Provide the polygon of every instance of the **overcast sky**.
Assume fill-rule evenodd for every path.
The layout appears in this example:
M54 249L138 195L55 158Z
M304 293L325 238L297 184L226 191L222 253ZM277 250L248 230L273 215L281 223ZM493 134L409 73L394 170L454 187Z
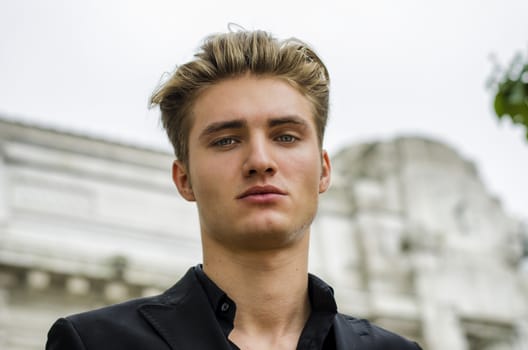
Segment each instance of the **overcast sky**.
M401 135L422 135L442 141L458 149L462 156L475 162L489 191L500 199L509 213L528 219L528 146L521 129L507 122L499 123L492 114L491 91L486 89L486 81L494 68L488 56L494 53L501 64L506 65L516 52L528 53L528 0L451 0L275 1L186 1L151 0L145 1L87 0L1 0L0 5L0 115L66 130L132 143L170 150L169 145L158 123L158 113L147 109L148 99L163 73L190 59L203 37L211 33L225 31L229 22L235 22L248 29L266 29L280 38L295 36L312 44L327 64L332 78L331 112L325 146L332 154L348 144L362 141L386 139Z

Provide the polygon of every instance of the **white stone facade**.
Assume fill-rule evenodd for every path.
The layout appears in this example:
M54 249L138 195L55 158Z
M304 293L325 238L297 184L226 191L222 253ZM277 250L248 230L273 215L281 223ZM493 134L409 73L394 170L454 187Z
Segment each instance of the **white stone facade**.
M505 214L498 201L487 193L473 165L459 156L455 151L440 143L420 138L401 138L392 141L363 144L347 148L333 157L333 184L329 193L323 198L313 236L314 248L321 251L313 265L334 284L340 305L353 314L358 314L419 340L425 349L475 350L528 349L528 274L520 268L527 253L526 244L528 236L523 225Z
M42 349L49 326L57 316L80 311L133 297L158 293L168 287L191 266L200 261L201 253L197 217L193 205L182 200L171 182L170 174L173 157L168 154L0 120L0 349Z
M313 224L310 269L334 286L341 311L370 319L421 342L426 350L475 350L528 349L528 276L520 268L526 249L526 233L520 223L507 216L498 202L487 193L474 167L446 145L418 138L403 138L389 142L358 145L345 149L333 158L333 186L322 198L319 215ZM194 205L181 199L171 182L170 173L173 158L171 154L0 119L0 349L42 349L48 328L57 317L138 296L155 294L170 286L191 266L201 261L197 214Z

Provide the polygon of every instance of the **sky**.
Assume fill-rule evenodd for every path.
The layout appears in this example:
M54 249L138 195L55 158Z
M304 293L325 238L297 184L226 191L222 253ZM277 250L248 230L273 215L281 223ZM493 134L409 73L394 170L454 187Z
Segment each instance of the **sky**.
M515 217L528 220L528 143L523 137L523 130L507 121L499 122L492 112L493 89L487 88L486 82L492 74L496 62L505 67L518 51L528 57L528 0L464 0L423 1L418 0L276 1L257 2L234 0L171 1L167 0L129 1L105 0L1 0L0 5L0 116L54 128L167 151L171 149L159 124L157 110L148 110L148 99L164 73L189 60L205 36L227 30L228 23L236 23L247 29L261 29L269 31L279 38L297 37L311 44L326 63L331 75L331 111L324 146L332 155L347 145L359 142L385 140L405 135L430 137L454 147L465 158L474 162L488 191L501 200L506 211Z

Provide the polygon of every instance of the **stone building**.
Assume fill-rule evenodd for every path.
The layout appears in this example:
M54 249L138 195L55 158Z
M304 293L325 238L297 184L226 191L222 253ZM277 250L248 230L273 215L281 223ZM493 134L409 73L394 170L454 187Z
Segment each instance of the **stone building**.
M421 138L403 138L391 141L350 146L334 156L333 186L321 199L320 212L313 225L310 269L334 286L341 311L369 319L420 341L426 350L477 350L528 349L528 274L520 268L527 252L526 233L520 223L504 213L498 201L488 194L471 163L463 159L452 149L440 143ZM156 294L172 285L188 268L202 260L195 207L180 198L170 179L172 154L0 118L0 349L42 349L48 328L57 317L135 297Z
M461 158L456 151L441 143L421 138L401 138L391 141L356 145L345 149L333 157L333 185L321 205L314 245L321 252L313 264L335 287L340 305L349 312L362 315L416 339L427 349L473 350L528 349L528 274L520 268L526 255L526 231L521 224L504 213L498 200L487 193L473 164Z

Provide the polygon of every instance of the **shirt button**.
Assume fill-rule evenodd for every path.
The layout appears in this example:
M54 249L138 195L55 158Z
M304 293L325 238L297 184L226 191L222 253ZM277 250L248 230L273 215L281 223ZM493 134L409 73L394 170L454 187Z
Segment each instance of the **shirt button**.
M224 302L221 306L221 311L224 312L228 311L229 307L230 307L228 303L226 302Z

